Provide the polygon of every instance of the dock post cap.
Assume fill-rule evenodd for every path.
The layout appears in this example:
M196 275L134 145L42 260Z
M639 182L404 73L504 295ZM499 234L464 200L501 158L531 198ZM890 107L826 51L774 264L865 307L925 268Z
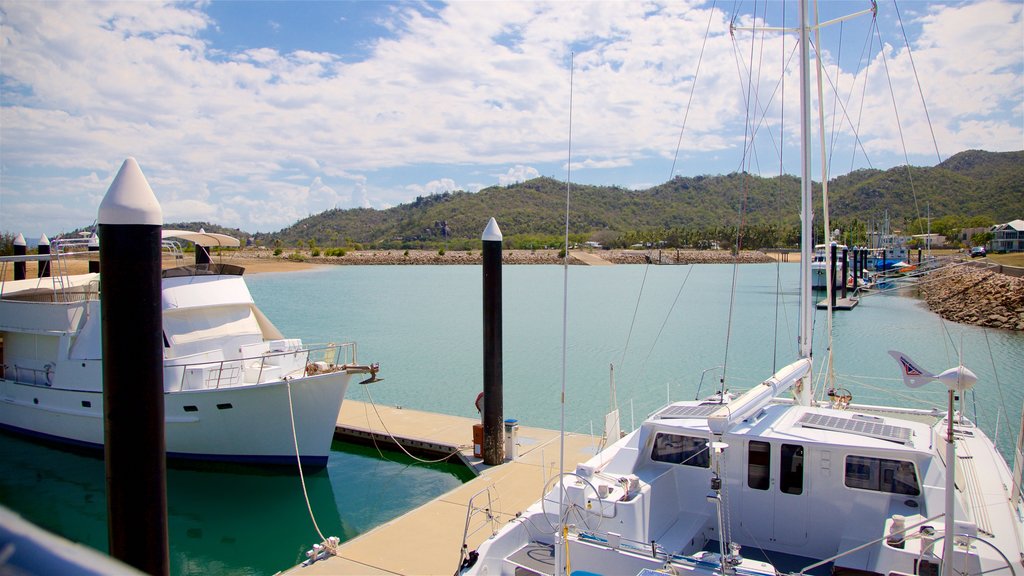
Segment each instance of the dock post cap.
M40 246L47 246L51 245L49 240L45 234L41 234L38 244Z
M135 159L129 156L123 163L99 206L98 224L128 225L137 224L158 226L163 225L162 210L152 190Z
M481 239L484 241L496 241L501 242L503 238L502 234L494 217L491 217L488 222Z
M19 233L13 242L13 245L18 246L26 246L27 244L25 239L22 233Z
M99 239L97 234L96 233L92 233L89 239L88 243L88 247L92 248L93 247L98 247L99 245Z

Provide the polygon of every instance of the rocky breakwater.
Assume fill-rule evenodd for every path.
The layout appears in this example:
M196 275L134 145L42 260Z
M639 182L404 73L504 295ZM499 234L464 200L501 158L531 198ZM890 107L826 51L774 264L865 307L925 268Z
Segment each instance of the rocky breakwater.
M668 249L658 250L616 250L600 253L605 259L618 264L640 264L649 263L672 264L731 264L736 262L741 263L772 263L776 261L761 251L740 251L737 256L726 250L682 250Z
M1007 276L988 270L979 270L961 266L944 268L930 274L927 281L920 285L922 294L930 309L946 319L961 323L1013 330L1024 330L1024 279Z

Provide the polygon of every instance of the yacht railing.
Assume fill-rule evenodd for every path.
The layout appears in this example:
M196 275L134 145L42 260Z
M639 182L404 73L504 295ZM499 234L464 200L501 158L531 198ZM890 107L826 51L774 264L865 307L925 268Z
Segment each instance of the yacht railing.
M3 364L3 373L0 376L6 379L10 379L20 384L25 384L37 386L51 387L53 382L54 369L53 365L49 364L40 369L21 366L16 364L12 365Z
M341 371L356 366L356 343L349 343L311 345L291 350L271 351L254 356L225 360L179 363L164 363L165 390L169 392L179 392L183 390L199 390L267 383L289 377L304 376ZM177 381L175 386L166 386L172 376Z
M471 536L486 528L490 528L490 538L498 532L498 521L491 492L492 486L487 486L472 496L467 505L467 509L462 546L460 548L459 564L454 574L459 574L469 558L468 541ZM474 503L478 497L486 496L486 505L482 507ZM474 518L482 514L484 518L477 524L472 524Z

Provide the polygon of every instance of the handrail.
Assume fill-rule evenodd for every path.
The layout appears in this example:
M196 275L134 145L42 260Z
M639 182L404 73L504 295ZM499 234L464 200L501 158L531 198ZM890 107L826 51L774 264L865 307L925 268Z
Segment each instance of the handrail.
M467 510L462 543L460 550L460 555L455 573L456 576L462 572L463 566L469 555L467 542L470 535L474 534L490 524L492 537L496 533L495 524L497 520L495 515L491 492L492 486L487 486L474 494L469 500L467 504ZM473 517L482 512L486 515L485 522L470 531L470 523ZM487 504L486 508L479 508L473 505L475 499L485 493L487 497Z
M217 380L214 387L219 390L225 369L240 369L244 378L244 367L246 362L259 360L260 368L256 381L259 384L262 380L263 371L270 359L305 355L305 360L301 366L308 366L317 353L324 352L323 361L334 367L340 368L356 364L356 348L354 342L340 343L320 344L305 346L291 350L267 352L258 355L231 359L178 363L164 363L164 369L173 369L180 368L182 372L177 388L178 392L184 389L186 376L189 370L204 369L217 372Z

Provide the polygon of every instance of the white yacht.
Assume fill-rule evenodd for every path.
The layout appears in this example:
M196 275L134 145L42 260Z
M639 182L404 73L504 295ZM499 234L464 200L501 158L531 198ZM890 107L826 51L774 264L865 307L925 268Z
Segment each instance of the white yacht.
M800 309L797 359L738 397L722 391L704 401L671 402L645 419L641 426L566 473L549 478L539 500L516 516L473 551L463 550L461 573L490 576L584 574L626 575L683 574L729 575L834 574L869 576L980 574L1013 575L1024 568L1024 507L1020 506L1024 455L1018 438L1013 472L990 438L954 406L977 378L962 366L933 375L901 353L889 351L908 386L916 387L935 380L949 388L947 409L917 410L896 406L857 406L843 389L832 388L826 398L815 399L811 339L813 333L811 179L808 152L802 161ZM799 10L802 149L810 149L809 37L816 31L805 0Z
M322 466L326 464L340 406L354 374L369 374L372 381L378 367L357 364L355 343L304 345L300 339L285 338L255 304L238 266L202 262L163 269L162 286L166 447L168 458L260 464L296 465L296 444L303 465ZM73 252L85 248L84 240L55 241L52 255L2 257L3 267L35 258L51 262L52 276L0 282L0 427L42 439L101 449L104 442L100 288L99 273L67 274L66 264ZM230 236L200 232L163 230L164 244L180 265L179 239L196 243L198 256L210 245L237 246L239 242Z
M844 261L849 255L847 246L833 242L829 245L821 244L816 245L811 266L812 280L812 288L820 290L825 290L828 284L828 275L832 265L830 259L832 246L836 246L835 264L833 280L833 288L842 288L842 272Z

